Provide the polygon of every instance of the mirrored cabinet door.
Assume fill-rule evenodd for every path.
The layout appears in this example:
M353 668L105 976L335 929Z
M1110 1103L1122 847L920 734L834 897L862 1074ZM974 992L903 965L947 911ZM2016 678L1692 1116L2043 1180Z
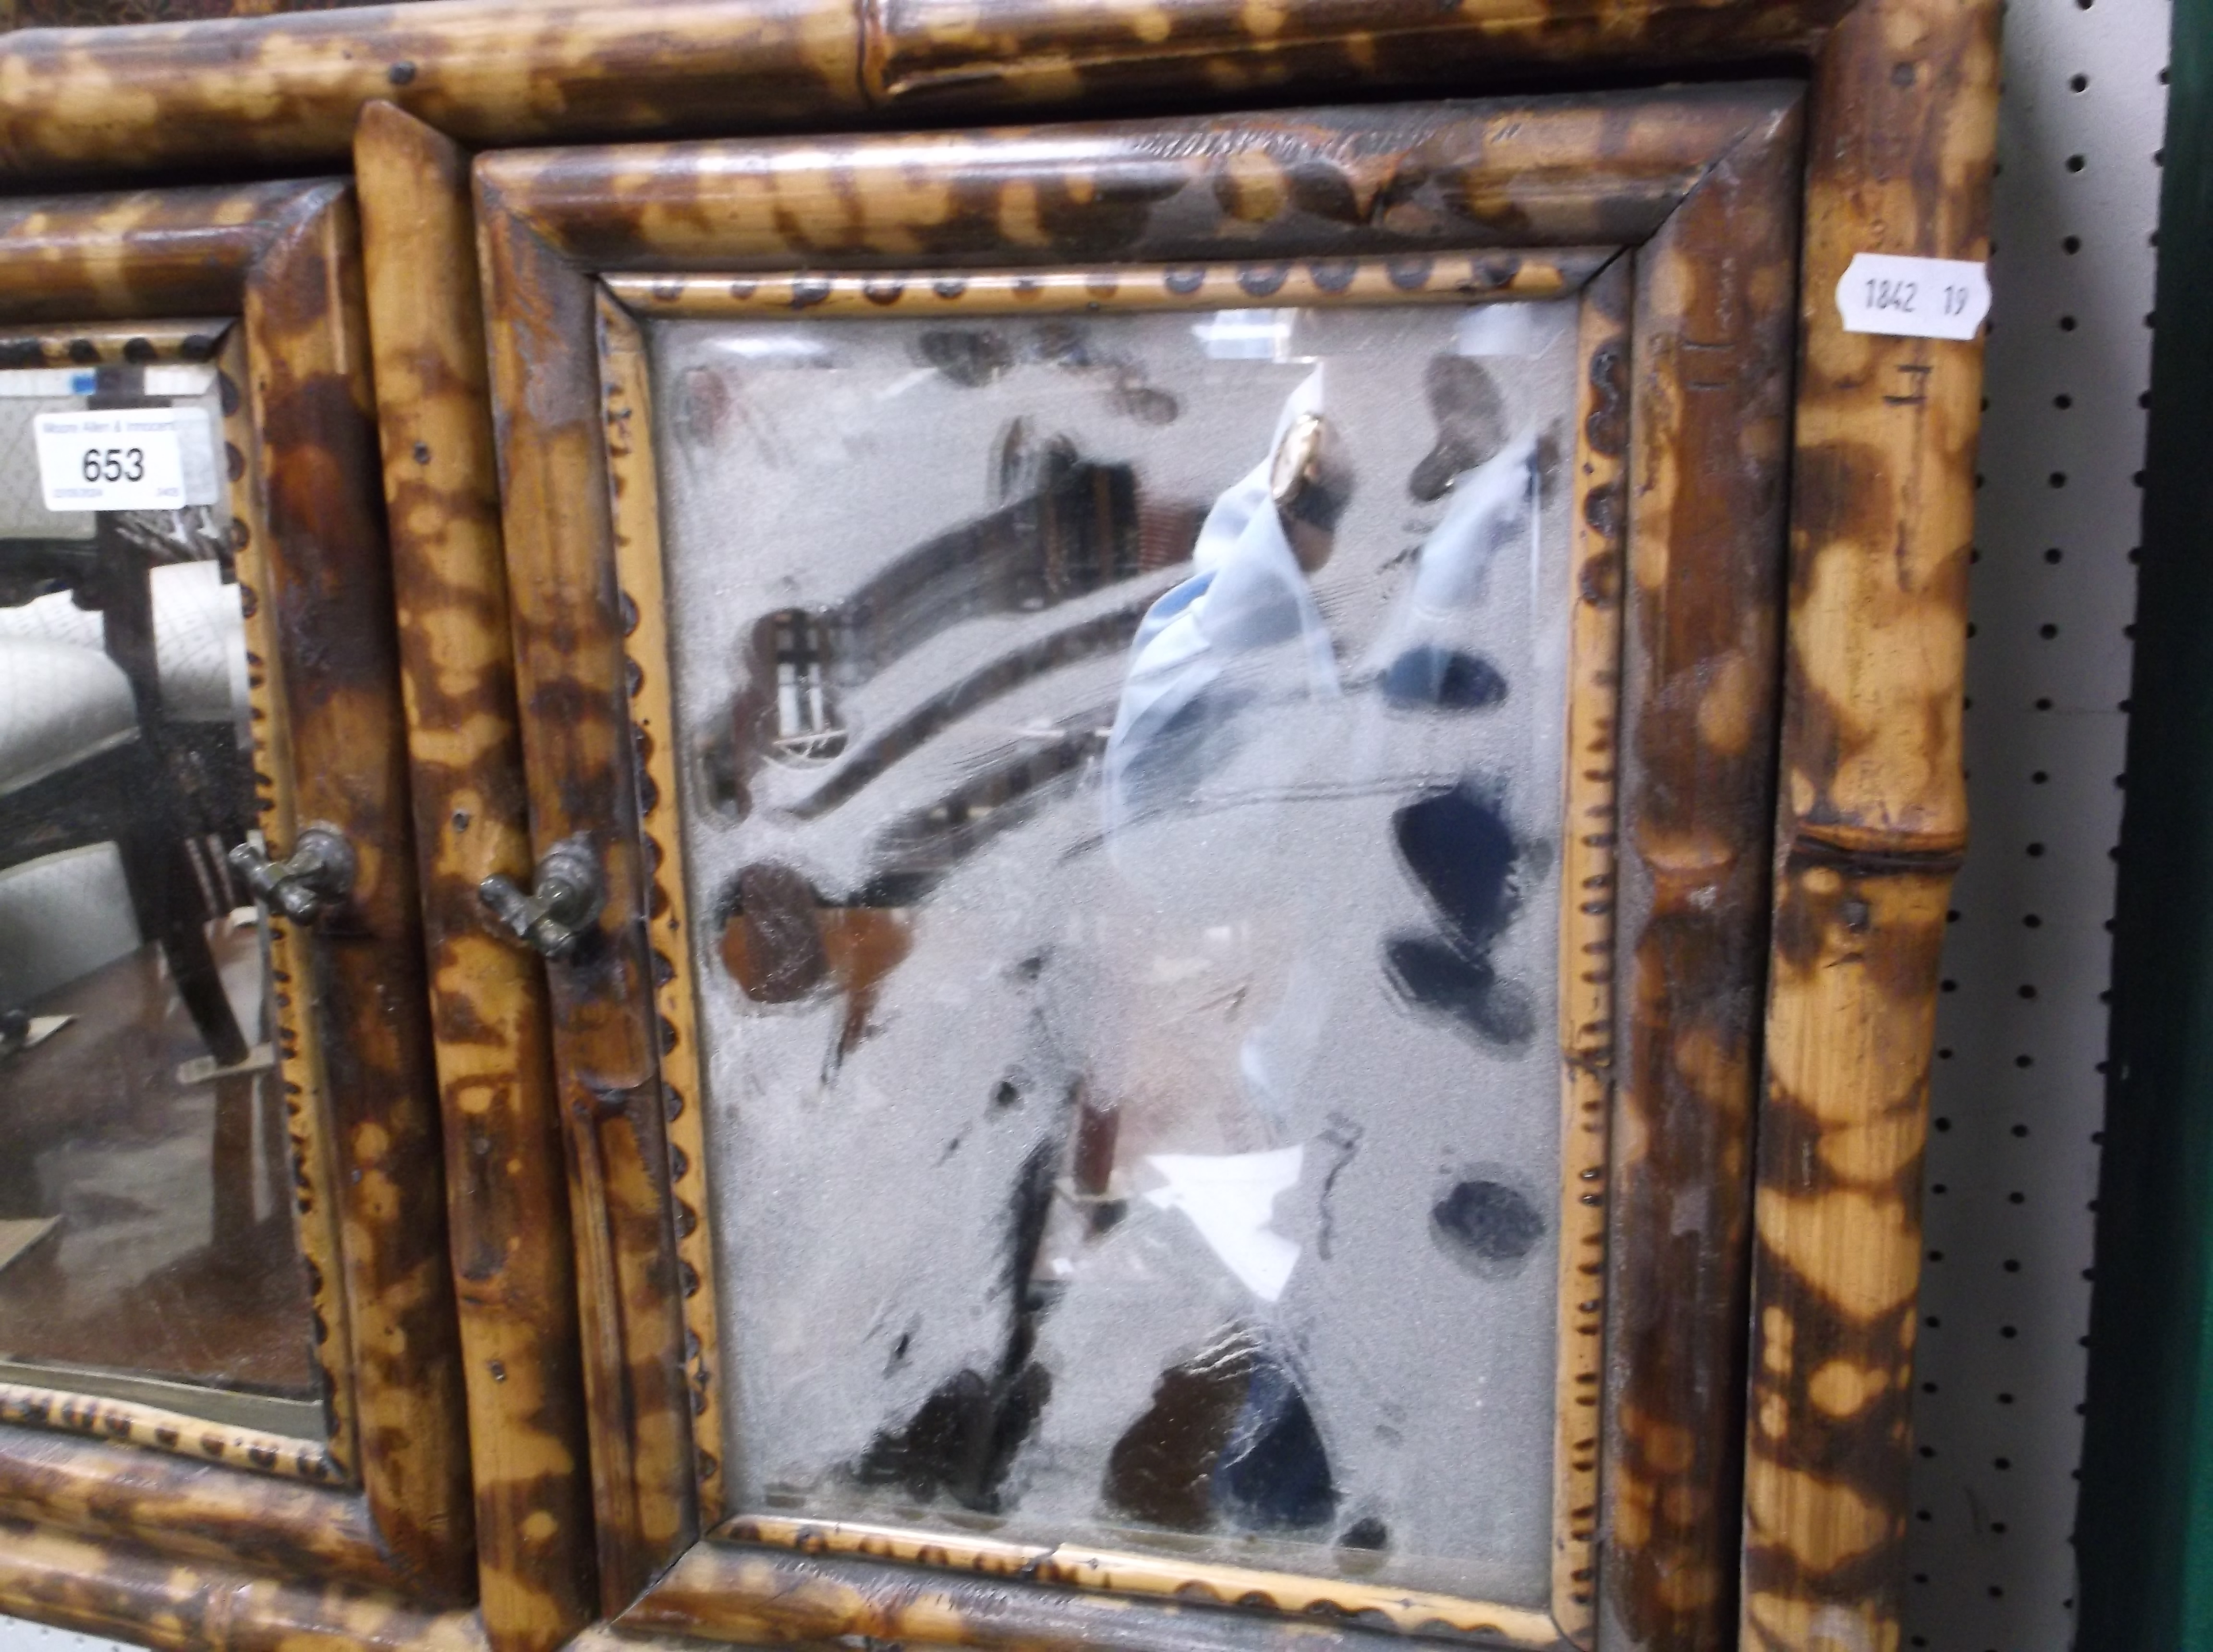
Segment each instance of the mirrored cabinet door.
M328 1619L371 1641L472 1601L475 1576L452 1271L405 767L405 735L351 186L328 180L0 202L0 1509L40 1521L40 1542L111 1545L140 1609L196 1612L192 1602L251 1587L351 1590Z
M1743 1425L1737 1318L1749 1265L1747 1062L1763 949L1777 674L1797 88L1745 87L851 140L829 149L762 143L487 155L476 166L537 868L486 889L504 922L547 956L576 1194L606 1588L641 1623L681 1632L896 1635L887 1563L922 1567L945 1615L930 1634L1261 1637L1318 1617L1542 1649L1588 1637L1610 1576L1622 1609L1666 1615L1665 1569L1720 1588L1737 1543L1726 1482ZM1379 217L1336 204L1386 176L1398 192Z

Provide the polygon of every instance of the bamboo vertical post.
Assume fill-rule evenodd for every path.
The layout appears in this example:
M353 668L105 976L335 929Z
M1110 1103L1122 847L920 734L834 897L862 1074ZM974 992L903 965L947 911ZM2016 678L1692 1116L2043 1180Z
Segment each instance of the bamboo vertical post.
M1997 7L1988 0L1866 0L1831 36L1817 64L1801 287L1803 341L1797 411L1773 945L1766 1030L1766 1079L1756 1164L1754 1287L1747 1475L1743 1639L1747 1648L1892 1651L1899 1643L1898 1587L1907 1519L1911 1382L1920 1245L1920 1181L1938 966L1948 888L1966 843L1960 747L1966 614L1981 364L1980 344L1846 333L1836 308L1836 284L1857 252L1986 259L1988 188L1997 120Z
M355 146L394 576L453 1245L477 1510L479 1564L486 1635L496 1652L551 1652L592 1618L594 1548L570 1226L541 971L535 957L497 938L479 910L476 885L495 871L529 882L530 853L467 156L447 137L388 104L364 109Z

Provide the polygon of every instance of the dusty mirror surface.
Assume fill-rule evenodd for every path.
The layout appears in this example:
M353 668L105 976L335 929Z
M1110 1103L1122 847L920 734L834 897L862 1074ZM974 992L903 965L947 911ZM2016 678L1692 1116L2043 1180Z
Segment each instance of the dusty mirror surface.
M143 1402L202 1417L315 1438L321 1431L307 1283L295 1233L288 1130L276 1065L266 938L253 899L223 858L256 827L243 615L229 533L219 388L213 367L182 365L0 371L0 1379ZM181 409L175 449L186 504L159 509L50 509L35 441L40 415ZM97 447L90 462L121 479L148 466L149 440L124 436Z
M1568 591L1564 454L1573 454L1575 306L1568 302L1022 317L659 321L649 329L716 1247L730 1506L1136 1550L1544 1604L1552 1551L1560 1084L1555 978Z

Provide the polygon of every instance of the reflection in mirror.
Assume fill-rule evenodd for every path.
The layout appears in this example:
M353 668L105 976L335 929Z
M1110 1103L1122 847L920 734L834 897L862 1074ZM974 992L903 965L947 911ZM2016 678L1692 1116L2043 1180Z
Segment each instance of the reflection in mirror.
M734 1507L1108 1545L1544 1604L1552 1555L1560 1085L1554 982L1568 588L1562 448L1573 446L1575 309L1564 302L1011 318L665 321L650 332L687 871L697 948Z
M224 856L256 829L243 619L222 484L220 387L212 367L178 365L0 372L0 1380L121 1399L302 1438L322 1435L306 1276L295 1235L288 1131L273 1052L275 1035L265 928ZM40 414L176 406L186 506L160 510L49 510L34 432Z

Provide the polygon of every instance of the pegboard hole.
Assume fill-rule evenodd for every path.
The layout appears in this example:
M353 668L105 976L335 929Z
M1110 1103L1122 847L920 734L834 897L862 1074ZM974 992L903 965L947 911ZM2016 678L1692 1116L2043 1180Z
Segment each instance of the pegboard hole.
M2070 76L2069 82L2070 90L2079 94L2086 89L2089 82L2087 76L2078 73Z
M2079 153L2068 156L2064 163L2066 170L2071 174L2078 174L2084 170L2086 164L2086 157Z

